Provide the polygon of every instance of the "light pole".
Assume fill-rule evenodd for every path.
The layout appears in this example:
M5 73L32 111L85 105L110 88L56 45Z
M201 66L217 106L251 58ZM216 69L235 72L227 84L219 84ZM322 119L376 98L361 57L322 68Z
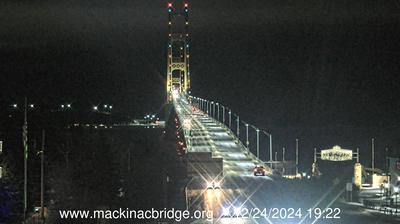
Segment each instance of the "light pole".
M272 142L270 141L266 141L266 162L268 157L269 151L269 146L270 148L269 144ZM268 137L270 139L271 139L271 135L268 133L264 131L263 132L267 138ZM271 167L272 169L272 165L271 163ZM271 162L271 157L270 160Z
M229 113L228 111L229 117L229 127L231 130L231 122L232 118L231 120L232 113L230 109L229 108Z
M296 178L298 174L298 167L299 163L298 156L298 139L296 139Z
M0 159L1 161L1 157L3 149L3 141L0 141ZM2 179L3 173L3 169L0 163L0 179Z
M236 118L237 124L237 136L239 139L240 131L239 127L240 125L240 119L238 114L237 116L237 120Z
M221 105L223 114L222 120L224 125L225 125L225 106Z
M399 188L397 185L395 188L394 186L394 190L393 188L395 195L395 205L396 207L395 212L396 216L398 212L398 202Z
M269 144L270 142L269 151L271 164L272 167L273 156L272 141L272 136L270 133L269 137L270 141Z
M45 130L42 130L42 150L40 151L41 157L41 199L40 203L41 205L40 216L43 224L45 220L44 215L44 169L45 151Z
M246 144L248 151L249 149L249 129L248 131L249 124L246 123L245 125L246 129Z
M283 170L282 171L284 172L282 172L284 176L285 172L285 147L283 147L282 152L282 164Z
M211 105L212 105L211 109L212 113L211 114L213 119L215 116L214 117L215 113L215 105L213 101L211 101Z
M257 129L256 128L257 140L257 158L260 159L259 154L259 141L260 143L259 135L259 131L261 130Z
M22 132L23 137L24 157L24 222L26 221L27 205L27 181L28 181L27 177L28 173L27 174L28 158L28 132L27 113L27 98L25 98L24 107L24 117L23 134Z
M217 119L219 122L220 114L220 110L219 103L216 103L217 107Z
M374 138L372 138L371 143L371 152L372 150L371 154L372 154L371 158L372 166L371 164L372 168L372 175L374 175L374 167L375 169L374 164Z

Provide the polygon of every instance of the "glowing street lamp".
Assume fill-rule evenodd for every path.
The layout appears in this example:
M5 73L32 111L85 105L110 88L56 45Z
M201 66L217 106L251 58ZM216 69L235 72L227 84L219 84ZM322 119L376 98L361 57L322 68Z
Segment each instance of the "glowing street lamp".
M211 105L212 103L212 117L215 118L215 104L212 100Z
M230 108L228 113L229 115L229 128L231 129L232 113L231 111Z
M94 106L91 108L95 111L98 111L98 106Z

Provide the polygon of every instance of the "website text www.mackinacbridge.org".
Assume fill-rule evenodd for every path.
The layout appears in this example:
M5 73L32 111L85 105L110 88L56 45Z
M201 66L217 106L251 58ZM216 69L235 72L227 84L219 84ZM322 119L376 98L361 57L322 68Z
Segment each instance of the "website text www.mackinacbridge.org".
M193 211L174 209L175 208L167 209L166 208L159 210L161 209L136 210L132 210L128 208L124 209L120 208L113 210L92 210L94 211L86 210L59 210L59 214L61 219L108 219L143 220L172 220L178 222L185 220L196 219L204 219L211 220L213 217L213 211L203 211L197 210Z

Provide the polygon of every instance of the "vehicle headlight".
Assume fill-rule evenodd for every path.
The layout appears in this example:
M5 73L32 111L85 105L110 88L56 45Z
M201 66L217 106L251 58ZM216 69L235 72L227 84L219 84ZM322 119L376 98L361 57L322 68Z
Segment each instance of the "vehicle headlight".
M234 207L234 215L239 216L241 215L241 207Z
M222 207L222 216L229 216L230 214L230 208L228 207Z

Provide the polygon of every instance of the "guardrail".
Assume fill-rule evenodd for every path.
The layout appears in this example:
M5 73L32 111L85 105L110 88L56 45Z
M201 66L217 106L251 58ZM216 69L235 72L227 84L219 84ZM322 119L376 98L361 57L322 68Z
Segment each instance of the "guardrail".
M194 106L202 111L207 114L216 121L223 125L238 141L248 152L258 160L264 163L269 163L273 162L272 151L273 153L272 144L272 136L269 132L260 129L255 126L244 121L240 119L239 115L233 113L231 109L217 102L211 101L197 97L192 96L188 96L189 102ZM264 156L262 156L261 151L261 143L264 142L264 146L265 150ZM266 160L269 158L269 161Z

